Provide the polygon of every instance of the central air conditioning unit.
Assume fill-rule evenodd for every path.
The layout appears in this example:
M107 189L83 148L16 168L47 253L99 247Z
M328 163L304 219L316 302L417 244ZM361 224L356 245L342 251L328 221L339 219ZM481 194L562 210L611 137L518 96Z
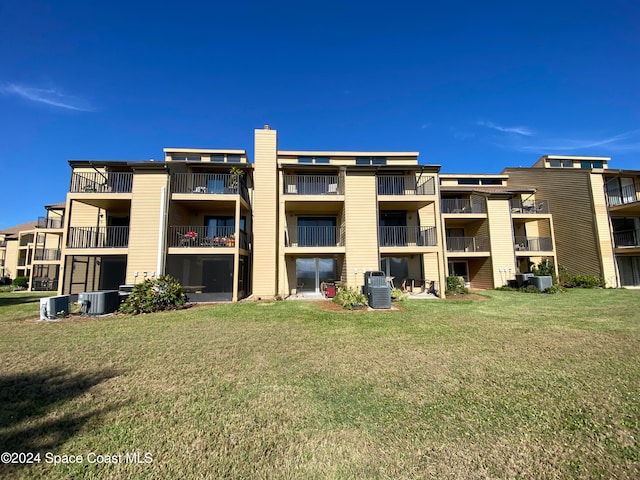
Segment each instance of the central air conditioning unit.
M89 292L83 292L78 294L78 303L80 304L82 313L88 315L102 315L115 312L119 308L120 302L120 298L118 290L101 290L103 291Z
M369 307L376 309L391 309L391 291L390 287L386 286L372 286L369 290Z
M376 286L386 286L386 274L381 271L366 271L364 274L364 278L363 293L367 296L369 296L371 287Z
M54 320L69 314L70 299L69 295L63 295L59 296L54 296L40 299L40 320Z

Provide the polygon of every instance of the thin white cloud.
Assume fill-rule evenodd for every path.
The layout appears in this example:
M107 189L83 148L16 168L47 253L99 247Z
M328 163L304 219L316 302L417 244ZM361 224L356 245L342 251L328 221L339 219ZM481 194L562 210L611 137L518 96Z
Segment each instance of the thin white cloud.
M534 132L530 129L528 127L522 126L507 127L496 124L490 121L477 121L476 123L477 125L496 130L501 132L508 133L512 133L524 136L533 136Z
M568 138L562 139L554 139L542 140L538 144L530 145L517 145L515 149L523 151L542 151L551 152L572 151L604 147L610 151L625 152L640 151L640 129L625 132L612 136L604 138L583 140L584 139L572 139Z
M64 94L54 89L42 89L11 83L0 86L0 93L17 96L30 101L60 108L77 111L90 112L94 110L86 105L82 100L75 97Z

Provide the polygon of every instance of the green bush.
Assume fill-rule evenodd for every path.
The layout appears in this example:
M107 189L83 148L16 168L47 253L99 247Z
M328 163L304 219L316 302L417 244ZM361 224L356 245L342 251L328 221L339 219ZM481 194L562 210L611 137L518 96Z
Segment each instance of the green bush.
M526 286L520 287L519 291L525 293L541 293L539 289L534 285L528 285Z
M352 287L345 288L339 285L337 295L333 298L333 302L342 305L343 308L350 310L359 305L363 306L367 304L367 297L362 293L358 290Z
M457 276L448 276L446 280L446 294L467 294L468 290L465 286L465 282L463 277Z
M547 259L543 259L537 266L531 266L531 272L536 276L554 276L554 267Z
M408 293L402 291L401 289L397 288L393 288L391 291L391 300L394 301L403 301L407 299L408 297Z
M544 290L544 293L555 294L561 293L565 293L567 291L566 290L562 285L556 284Z
M25 276L18 276L20 277L16 277L12 282L13 287L23 288L28 288L29 278Z
M605 282L604 278L588 274L577 274L573 275L568 273L565 267L559 266L558 278L560 285L569 288L605 288Z
M174 309L186 303L186 296L182 287L178 280L168 275L164 275L155 279L147 279L143 282L135 285L131 293L127 299L120 307L120 312L131 314L149 313L158 311Z

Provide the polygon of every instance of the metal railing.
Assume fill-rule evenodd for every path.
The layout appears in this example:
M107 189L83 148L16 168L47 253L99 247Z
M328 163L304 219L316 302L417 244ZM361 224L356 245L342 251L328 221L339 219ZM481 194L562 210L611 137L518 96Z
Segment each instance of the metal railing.
M287 227L285 234L285 247L314 247L325 246L329 247L338 246L344 246L344 226L300 226L296 227Z
M607 188L607 197L608 205L611 206L620 205L629 203L640 202L640 184L634 182L633 184L623 186L622 188Z
M549 213L549 202L546 200L540 200L521 202L523 201L511 199L511 213L528 213L532 214L537 213Z
M0 248L8 246L7 245L7 244L6 240L0 240Z
M82 173L73 173L71 179L70 192L77 193L128 193L132 192L133 172L109 172L105 173L91 172L84 172Z
M467 214L486 213L486 205L484 200L480 201L471 201L471 199L455 198L457 199L441 199L441 213L454 213Z
M109 226L107 227L69 227L67 243L67 248L128 248L129 227L123 226Z
M58 288L58 279L48 279L39 279L38 280L34 279L32 284L31 289L35 291L56 291Z
M249 197L246 182L243 176L227 173L178 173L173 175L172 180L172 193L179 193L208 194L220 194L233 195L240 194L245 200L249 201Z
M615 247L636 246L640 246L640 230L627 230L623 231L613 232Z
M379 226L379 244L381 247L392 246L433 246L437 245L437 236L435 227L403 226Z
M17 261L17 266L25 266L27 262L26 261L26 257L19 257Z
M511 213L536 214L546 214L550 213L548 201L546 200L526 201L522 201L514 199L511 199Z
M342 195L344 192L343 183L338 175L329 175L320 174L316 175L283 175L283 194L288 195Z
M420 181L413 176L403 175L377 175L378 195L435 195L435 181L433 177L429 177Z
M456 237L450 236L452 237L446 237L447 251L450 252L489 252L490 250L488 236L470 236Z
M169 247L191 248L196 247L228 248L235 247L236 243L235 227L231 226L169 226ZM248 249L247 236L243 236L241 231L240 240L240 247Z
M59 229L63 227L63 218L61 217L54 218L50 218L43 216L39 216L37 222L37 228L48 229Z
M551 237L531 237L518 236L514 237L515 251L552 251L552 241Z
M61 249L43 248L39 248L35 250L34 257L34 261L55 261L60 260L61 256Z
M20 239L19 246L22 247L26 246L29 244L34 242L34 235L32 234L28 234L20 237Z

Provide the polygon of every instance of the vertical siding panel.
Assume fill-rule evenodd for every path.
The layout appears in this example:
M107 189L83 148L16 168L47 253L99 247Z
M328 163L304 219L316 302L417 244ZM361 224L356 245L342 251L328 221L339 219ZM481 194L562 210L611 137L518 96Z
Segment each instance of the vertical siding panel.
M490 198L487 202L489 237L491 252L491 262L493 283L492 287L496 287L500 286L504 283L505 273L501 274L499 270L504 269L515 271L515 258L512 231L512 221L510 211L510 204L508 198Z

